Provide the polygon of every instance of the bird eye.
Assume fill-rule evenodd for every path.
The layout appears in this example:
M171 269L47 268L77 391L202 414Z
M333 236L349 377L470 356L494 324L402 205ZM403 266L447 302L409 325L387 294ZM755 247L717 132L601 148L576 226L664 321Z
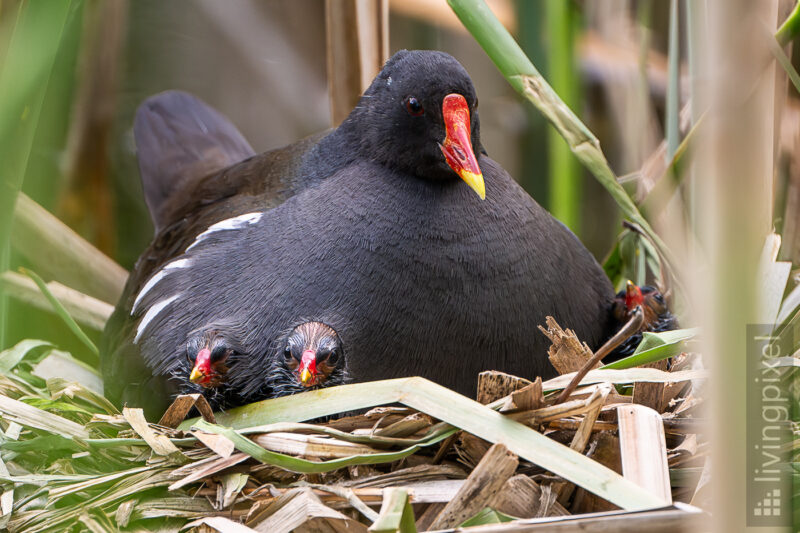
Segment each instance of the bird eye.
M659 304L663 304L664 302L663 296L659 293L658 293L654 296L655 299Z
M291 359L292 355L291 348L288 344L284 349L284 351L283 353L286 360Z
M335 349L333 350L332 350L328 358L329 365L330 364L336 364L339 358L339 350Z
M213 349L210 356L210 361L213 363L217 363L225 360L229 357L233 350L224 346L218 346Z
M415 116L419 116L424 114L424 109L420 102L415 98L415 97L411 96L405 99L405 103L406 109L410 115Z

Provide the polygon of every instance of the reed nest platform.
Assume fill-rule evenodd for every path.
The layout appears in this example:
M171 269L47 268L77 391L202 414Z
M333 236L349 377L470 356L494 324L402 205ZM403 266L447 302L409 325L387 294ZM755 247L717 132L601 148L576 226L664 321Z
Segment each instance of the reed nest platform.
M27 341L0 354L0 395L2 527L12 532L63 531L401 531L468 530L483 531L669 531L696 527L704 518L707 447L704 420L697 415L705 373L695 355L682 351L694 332L687 330L651 335L637 354L610 367L591 370L576 384L574 368L582 366L591 354L572 333L550 320L545 330L553 342L550 359L563 374L553 379L532 381L491 370L480 374L477 402L419 377L340 386L243 406L223 413L212 413L202 395L179 396L159 421L146 421L140 409L125 406L121 412L88 385L48 375L48 370L76 365L70 356L40 341ZM652 367L628 366L654 358L654 354L672 363L643 363ZM564 390L576 385L567 398L558 400Z

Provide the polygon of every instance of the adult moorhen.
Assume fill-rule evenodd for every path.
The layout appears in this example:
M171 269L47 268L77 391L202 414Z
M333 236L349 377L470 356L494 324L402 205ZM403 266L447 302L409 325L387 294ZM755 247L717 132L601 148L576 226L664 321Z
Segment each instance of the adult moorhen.
M108 395L119 403L147 404L155 414L172 391L165 376L182 364L187 335L198 327L215 322L236 323L245 357L237 366L246 384L238 386L241 402L270 396L266 383L279 355L272 349L287 325L307 316L331 326L348 343L347 371L355 382L419 374L466 394L474 394L478 372L491 368L529 377L554 375L546 355L548 340L535 329L550 314L595 348L610 334L612 286L593 257L569 230L544 210L482 149L475 91L468 74L454 58L439 51L400 51L388 61L349 116L335 131L257 156L224 117L188 95L169 92L146 101L137 115L135 130L145 194L157 228L155 239L139 260L105 332L103 371Z

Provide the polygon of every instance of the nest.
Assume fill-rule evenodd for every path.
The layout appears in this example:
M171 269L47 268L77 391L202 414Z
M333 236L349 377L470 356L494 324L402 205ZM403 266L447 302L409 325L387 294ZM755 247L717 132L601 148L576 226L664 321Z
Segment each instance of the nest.
M0 378L0 427L2 431L0 525L11 532L188 530L195 531L425 531L493 524L491 531L551 530L557 524L564 531L624 530L673 531L679 528L694 529L706 515L695 506L705 504L707 442L702 435L705 425L695 414L702 403L699 387L706 375L696 356L682 351L693 330L648 335L635 355L612 366L589 371L566 398L558 398L592 354L571 332L548 320L551 360L562 375L543 383L492 371L480 374L477 402L419 377L341 386L257 403L214 414L200 395L180 396L157 424L146 421L140 409L126 407L120 412L99 394L78 383L58 378L42 379L37 371L54 352L21 345L0 354L0 365L8 373Z

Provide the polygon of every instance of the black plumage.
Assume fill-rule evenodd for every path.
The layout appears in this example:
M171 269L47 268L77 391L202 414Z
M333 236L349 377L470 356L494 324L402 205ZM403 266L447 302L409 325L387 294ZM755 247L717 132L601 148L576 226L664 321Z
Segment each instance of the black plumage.
M180 324L182 343L165 352L150 355L134 342L138 324L144 313L136 313L137 298L146 292L159 275L169 274L185 265L181 257L197 236L214 224L243 213L267 209L279 205L307 182L307 175L298 171L304 156L324 134L312 136L286 147L253 156L238 130L223 116L193 96L179 91L168 91L149 98L137 110L134 131L144 195L155 226L154 239L137 261L128 279L122 295L104 330L101 340L101 368L106 396L119 404L127 403L143 407L149 417L159 417L174 395L188 390L204 393L215 406L242 402L235 390L205 389L188 381L192 366L185 368L185 344L191 342L204 327L223 327L237 338L245 325L236 323L236 310L217 309L213 320L208 322L190 320Z
M440 52L402 51L391 58L344 123L328 135L257 156L207 176L183 178L181 187L165 199L163 226L131 275L126 291L106 329L104 375L113 399L134 403L164 384L160 377L175 367L189 331L217 320L234 321L243 334L239 341L249 356L241 361L243 381L229 380L247 402L271 394L263 387L275 357L270 349L287 326L308 315L331 326L347 341L347 369L355 382L419 374L467 394L474 394L478 372L491 368L529 377L555 374L546 357L548 340L535 328L550 314L595 348L609 335L612 289L600 266L574 235L545 211L495 162L485 154L480 141L476 94L468 74L454 58ZM484 202L454 173L446 158L450 133L445 127L442 107L447 95L461 95L472 122L467 137L485 179ZM181 132L173 126L174 139L161 140L164 151L180 144ZM187 96L179 97L181 107L203 105ZM463 157L462 150L449 149L449 157ZM138 156L159 159L158 150ZM164 264L185 261L173 269Z

